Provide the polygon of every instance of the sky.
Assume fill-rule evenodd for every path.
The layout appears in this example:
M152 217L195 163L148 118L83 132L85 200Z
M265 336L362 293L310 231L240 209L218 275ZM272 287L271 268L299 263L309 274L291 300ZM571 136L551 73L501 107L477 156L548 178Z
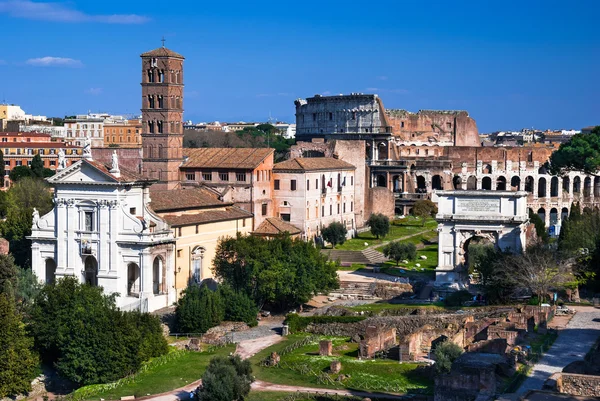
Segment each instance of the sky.
M355 0L255 1L220 0L174 1L137 0L65 1L0 0L0 24L5 37L0 55L0 101L20 105L27 113L54 116L99 112L139 114L141 102L141 53L161 46L163 36L167 47L184 55L185 121L267 121L269 117L294 123L295 99L321 94L377 93L387 108L400 108L415 112L421 109L465 109L476 121L480 131L517 130L526 127L564 129L600 124L600 31L598 24L600 0L449 1L359 1Z

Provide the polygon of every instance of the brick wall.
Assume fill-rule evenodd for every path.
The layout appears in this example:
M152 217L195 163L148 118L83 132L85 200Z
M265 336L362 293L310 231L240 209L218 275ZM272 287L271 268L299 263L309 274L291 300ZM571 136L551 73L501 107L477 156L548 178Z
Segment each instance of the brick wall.
M110 148L106 147L104 148L92 148L92 155L93 159L102 163L110 165L112 162L112 158L113 150L117 152L120 167L125 169L133 173L140 174L142 159L142 148Z

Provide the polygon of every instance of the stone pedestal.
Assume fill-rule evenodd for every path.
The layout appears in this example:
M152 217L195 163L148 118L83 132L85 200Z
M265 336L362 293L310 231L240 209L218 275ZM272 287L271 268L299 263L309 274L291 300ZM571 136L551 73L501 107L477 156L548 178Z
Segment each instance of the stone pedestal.
M319 342L319 355L322 356L331 356L332 354L332 341L328 340L324 340Z

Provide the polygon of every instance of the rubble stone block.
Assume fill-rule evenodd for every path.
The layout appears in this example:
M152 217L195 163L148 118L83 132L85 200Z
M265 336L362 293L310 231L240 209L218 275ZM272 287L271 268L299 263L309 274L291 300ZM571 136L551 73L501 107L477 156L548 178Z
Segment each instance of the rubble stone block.
M319 355L322 356L331 356L332 354L332 341L330 340L324 340L319 342Z
M335 373L336 374L340 372L342 367L341 362L339 361L332 361L330 365L330 369L331 373Z

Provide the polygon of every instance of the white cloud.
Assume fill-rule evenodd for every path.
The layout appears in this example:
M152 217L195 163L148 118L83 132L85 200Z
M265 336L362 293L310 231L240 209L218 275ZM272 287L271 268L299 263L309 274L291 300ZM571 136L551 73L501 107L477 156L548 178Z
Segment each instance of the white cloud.
M5 1L0 1L0 12L15 18L19 18L48 21L77 23L86 22L93 22L113 24L140 24L149 21L147 17L135 14L122 14L98 15L88 14L74 9L63 3L35 2L28 0L7 0Z
M86 90L85 93L92 95L100 95L103 91L103 89L101 88L90 88Z
M47 56L45 57L28 59L26 62L27 65L46 67L47 66L70 67L80 67L84 64L79 60L74 59L70 58L54 57Z

